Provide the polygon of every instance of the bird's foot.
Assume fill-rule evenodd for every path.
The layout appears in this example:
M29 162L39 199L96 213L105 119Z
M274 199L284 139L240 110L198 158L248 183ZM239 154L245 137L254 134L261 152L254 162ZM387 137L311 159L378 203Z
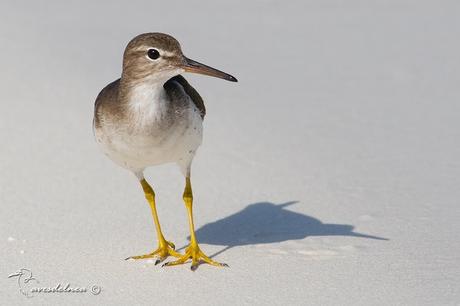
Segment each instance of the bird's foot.
M190 259L192 259L191 271L195 271L201 263L206 263L214 266L223 267L228 267L228 265L224 263L220 263L213 260L203 253L199 247L197 243L192 243L185 249L185 254L180 256L177 260L165 263L163 266L171 266L178 265L186 263Z
M138 259L143 259L156 258L155 265L156 265L164 261L167 257L172 256L179 258L183 256L175 250L175 245L171 242L165 240L159 243L159 247L154 251L153 252L148 254L135 256L131 256L125 259L126 260L133 259L137 260Z

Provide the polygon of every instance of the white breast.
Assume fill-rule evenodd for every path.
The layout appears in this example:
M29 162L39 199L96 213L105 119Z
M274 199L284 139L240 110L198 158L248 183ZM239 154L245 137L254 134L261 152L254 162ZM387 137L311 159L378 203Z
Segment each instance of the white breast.
M150 84L135 87L129 99L129 120L125 122L114 122L104 121L103 127L95 130L96 138L105 154L115 162L125 168L137 173L142 171L147 167L172 162L178 163L184 173L188 171L191 162L197 149L200 145L202 140L202 119L199 111L188 96L187 106L176 109L171 109L171 102L162 86L154 86Z

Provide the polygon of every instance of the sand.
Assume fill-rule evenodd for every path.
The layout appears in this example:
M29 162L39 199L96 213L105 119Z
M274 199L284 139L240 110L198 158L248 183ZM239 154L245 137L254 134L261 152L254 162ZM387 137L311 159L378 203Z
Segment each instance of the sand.
M7 1L0 2L0 247L0 304L113 305L457 305L460 301L460 245L458 241L460 210L460 72L460 6L454 1L325 1L232 1L224 4L211 1L170 2L56 1L37 2ZM231 267L223 269L203 265L194 273L186 266L160 268L151 261L130 262L123 258L152 251L156 247L155 234L148 206L134 176L113 164L99 151L91 131L93 102L100 89L120 75L122 51L133 36L148 31L163 31L178 38L186 56L231 73L240 80L236 84L202 76L185 75L203 96L207 107L204 141L192 166L197 233L203 250ZM147 177L157 192L158 208L165 236L180 248L187 244L188 229L185 209L181 200L183 178L174 164L148 169ZM88 289L80 293L35 293L29 299L19 292L18 276L7 277L22 268L30 270L38 282L23 283L23 289L64 285Z

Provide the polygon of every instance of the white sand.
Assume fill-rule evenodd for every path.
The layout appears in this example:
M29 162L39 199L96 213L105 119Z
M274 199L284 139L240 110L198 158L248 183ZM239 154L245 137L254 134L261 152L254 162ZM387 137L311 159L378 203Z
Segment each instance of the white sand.
M0 174L0 304L11 305L31 302L40 304L229 305L305 304L314 305L457 305L460 301L460 207L460 59L460 7L456 1L329 1L266 2L232 1L224 5L204 2L134 1L130 4L49 1L45 4L4 1L0 2ZM180 39L185 55L234 74L241 81L237 84L199 76L186 76L205 98L208 114L205 123L205 140L193 164L196 222L203 249L219 261L227 262L231 268L220 269L203 265L194 273L186 266L163 268L154 266L153 261L136 262L124 261L125 257L151 251L155 246L155 234L149 210L134 176L113 164L100 153L93 139L91 125L94 98L102 87L119 76L123 47L132 36L145 31L164 31ZM148 170L148 177L156 189L160 216L166 237L181 247L187 243L188 228L181 196L183 181L178 169L170 165ZM60 283L89 288L95 283L103 288L97 297L89 293L38 294L29 300L20 294L17 281L6 276L22 268L29 268L44 287Z

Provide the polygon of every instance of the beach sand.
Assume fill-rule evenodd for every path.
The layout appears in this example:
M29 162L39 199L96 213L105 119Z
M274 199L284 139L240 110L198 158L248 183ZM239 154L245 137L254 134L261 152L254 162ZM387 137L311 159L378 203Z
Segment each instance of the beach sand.
M2 1L0 5L0 248L0 304L87 305L459 305L460 299L460 245L457 238L460 230L460 59L460 7L455 1L234 1L220 4L210 0L197 2L115 1L38 2ZM125 257L151 252L157 244L149 207L134 176L111 162L99 151L92 134L93 103L100 89L120 76L122 53L127 42L137 34L152 31L167 32L179 40L186 56L237 76L238 84L191 74L184 75L204 98L208 112L204 124L204 141L193 163L194 210L198 238L204 251L230 266L223 269L202 265L193 273L189 265L162 268L149 261L124 261ZM166 237L181 248L188 244L188 224L182 198L184 180L175 164L148 169L146 176L155 188L160 219ZM82 293L35 293L28 299L20 293L17 277L7 277L22 268L30 270L39 282L29 281L22 289L64 285L88 289Z

